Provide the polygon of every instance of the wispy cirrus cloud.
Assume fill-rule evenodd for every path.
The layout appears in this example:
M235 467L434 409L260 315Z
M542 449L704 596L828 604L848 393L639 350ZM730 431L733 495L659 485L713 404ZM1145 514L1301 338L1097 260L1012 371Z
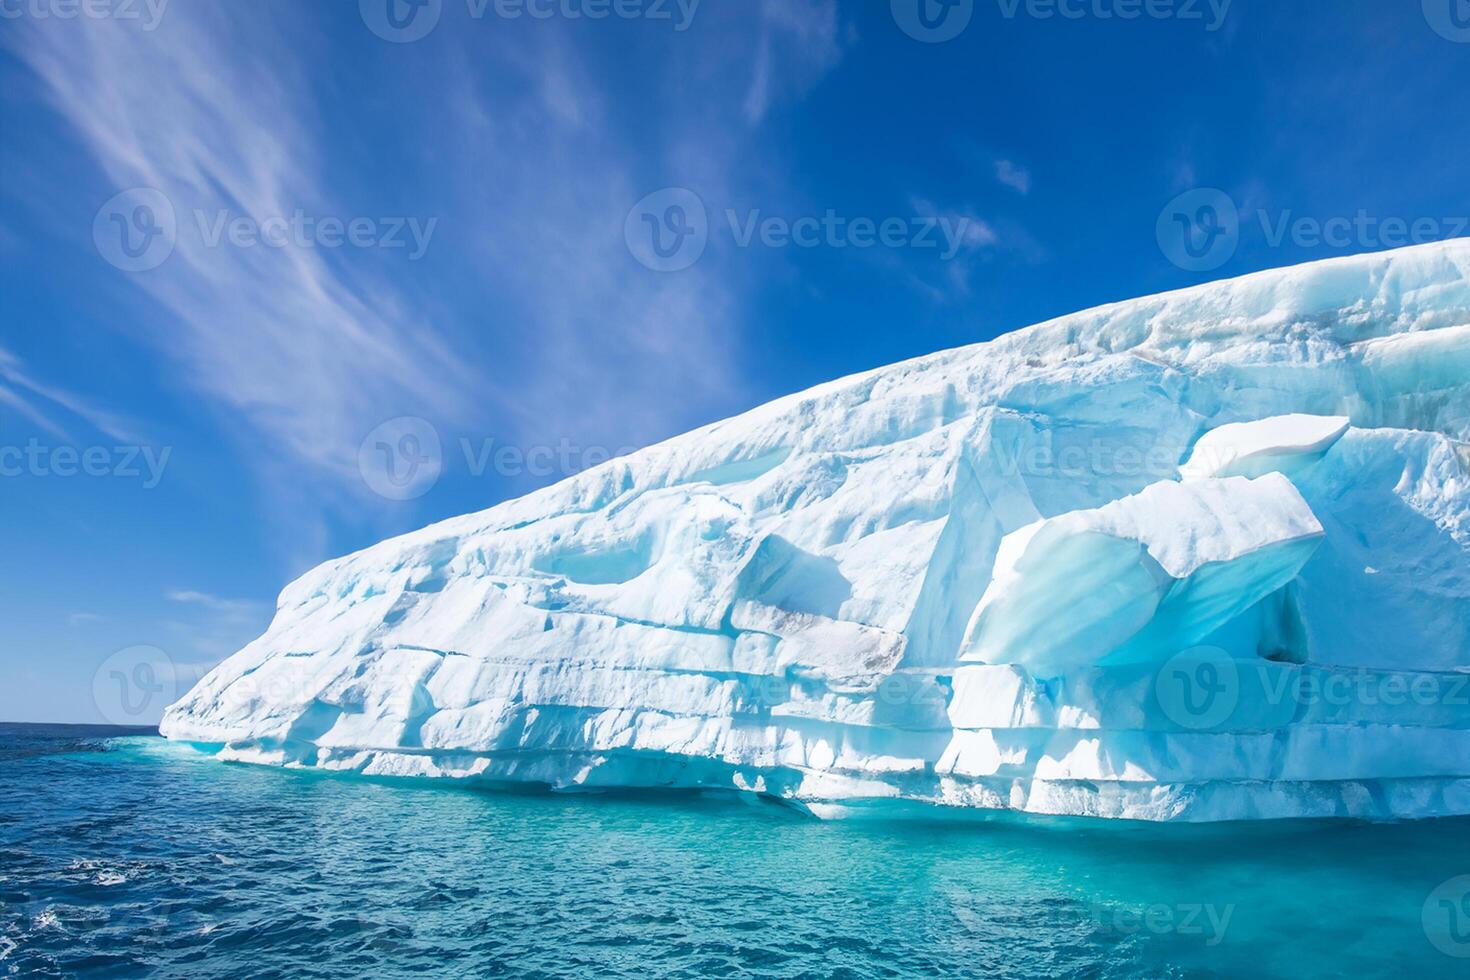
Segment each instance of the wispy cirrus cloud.
M198 607L231 621L249 620L258 616L262 609L261 603L251 600L223 598L206 592L190 589L174 589L166 592L165 596L169 601Z
M1024 196L1029 194L1032 186L1032 176L1028 169L1007 159L997 159L995 163L995 176L1000 183L1011 188Z
M55 438L66 440L72 439L64 424L56 419L58 413L79 419L91 428L121 442L138 442L129 423L113 414L97 408L81 397L56 386L44 383L33 378L16 355L0 346L0 403L28 419L40 429Z
M838 64L842 55L844 35L836 0L760 0L758 33L750 79L743 106L744 115L750 124L759 124L780 92L787 91L802 94Z
M207 666L233 653L258 634L271 619L272 611L269 604L253 600L228 598L193 589L171 589L164 594L166 599L185 608L180 619L164 619L160 625L175 637L174 643L201 659L202 665Z
M152 188L174 209L178 230L172 255L160 267L133 275L132 282L167 314L149 317L148 341L177 363L188 382L227 410L226 415L295 466L298 480L315 478L339 487L353 484L357 444L379 405L411 406L452 416L464 414L469 377L404 294L369 270L293 242L281 247L223 248L209 240L208 226L220 217L287 218L298 212L343 216L315 136L321 124L296 54L272 43L272 21L238 5L180 5L152 32L120 19L25 19L6 26L10 48L40 81L46 99L70 125L111 189Z
M450 155L475 163L461 181L466 219L493 230L468 245L502 301L501 315L514 315L538 348L517 373L516 410L525 429L542 434L572 434L616 448L651 441L749 405L748 382L741 370L740 262L713 245L699 262L674 274L646 269L631 256L624 232L630 210L643 196L667 187L688 188L704 199L712 223L721 208L746 195L747 157L771 106L800 98L841 60L841 31L836 3L826 0L762 4L758 17L728 18L709 36L680 35L668 58L640 66L648 77L639 116L650 132L630 140L617 114L621 108L592 69L584 35L530 30L469 39L444 80L456 143ZM746 128L722 121L744 115ZM486 171L495 175L494 182L473 179ZM761 174L779 185L780 175Z
M689 186L719 207L748 176L742 156L771 106L802 96L839 62L845 39L833 0L764 3L758 18L729 17L720 33L680 34L646 70L653 84L633 103L598 74L598 56L626 25L607 22L594 31L555 21L448 22L416 45L388 45L370 34L351 9L305 9L282 3L177 6L152 33L109 21L18 22L4 39L77 141L97 205L119 189L155 187L177 212L177 242L162 266L108 281L147 299L119 319L175 366L165 373L204 395L203 405L231 432L263 486L269 522L287 524L295 569L333 549L325 513L358 510L367 495L356 462L361 439L385 417L419 413L443 428L449 452L458 433L531 443L565 438L618 448L662 438L751 403L741 363L740 287L728 256L711 255L691 269L668 276L639 266L624 243L624 222L636 201L662 186ZM409 268L399 255L306 247L228 248L205 240L219 216L352 216L367 191L439 221L429 259ZM359 60L367 90L344 96L333 73L319 70L346 51ZM381 104L367 133L340 119L342 109ZM393 167L363 165L363 153L396 155ZM67 225L100 268L85 229ZM647 132L627 126L631 104ZM779 185L779 166L761 176Z

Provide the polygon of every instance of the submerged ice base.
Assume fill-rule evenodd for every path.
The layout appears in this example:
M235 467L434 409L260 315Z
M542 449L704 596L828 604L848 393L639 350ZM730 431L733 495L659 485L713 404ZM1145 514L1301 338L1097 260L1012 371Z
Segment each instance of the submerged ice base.
M214 670L164 716L164 735L210 746L227 759L378 774L537 783L561 789L633 786L707 787L773 794L824 816L863 814L899 803L1152 819L1214 820L1308 816L1413 817L1470 812L1470 243L1454 242L1302 266L1092 310L966 347L826 384L600 466L532 495L397 538L319 567L285 589L268 632Z

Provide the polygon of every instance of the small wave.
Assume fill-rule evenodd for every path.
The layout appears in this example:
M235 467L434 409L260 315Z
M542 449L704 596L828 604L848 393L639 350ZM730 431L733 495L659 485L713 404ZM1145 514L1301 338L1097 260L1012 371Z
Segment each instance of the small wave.
M72 861L67 867L67 871L80 873L90 884L105 887L109 887L126 883L129 877L116 868L105 865L100 861L95 859L78 859Z
M86 755L113 751L113 742L158 734L155 729L147 727L98 725L57 725L0 723L0 763L60 755Z
M69 739L65 740L44 741L21 744L0 745L0 762L17 761L37 757L107 752L106 740L88 739Z

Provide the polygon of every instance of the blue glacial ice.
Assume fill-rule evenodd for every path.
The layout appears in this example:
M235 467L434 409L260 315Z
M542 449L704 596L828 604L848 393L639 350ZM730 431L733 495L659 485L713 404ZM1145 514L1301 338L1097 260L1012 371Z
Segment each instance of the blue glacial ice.
M238 761L383 775L540 784L564 791L628 786L717 788L769 794L825 818L882 814L920 805L1163 820L1214 820L1312 816L1407 817L1470 813L1470 241L1309 264L1091 310L965 347L831 382L613 461L527 496L326 562L285 589L269 631L211 672L164 716L162 732Z

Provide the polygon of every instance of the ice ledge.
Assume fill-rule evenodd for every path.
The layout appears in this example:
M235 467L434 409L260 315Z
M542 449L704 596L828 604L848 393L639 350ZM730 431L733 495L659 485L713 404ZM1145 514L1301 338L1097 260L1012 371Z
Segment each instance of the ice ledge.
M1293 414L1251 422L1228 424L1209 431L1196 443L1190 458L1181 468L1181 475L1186 481L1233 476L1258 477L1271 472L1287 473L1321 458L1350 428L1348 417Z
M1295 487L1282 475L1273 472L1254 480L1238 477L1152 485L1140 493L1089 511L1076 511L1030 525L1006 537L999 548L993 578L972 619L959 659L966 662L1019 664L1035 675L1052 676L1074 667L1104 662L1160 661L1199 642L1296 577L1323 537L1322 527Z

